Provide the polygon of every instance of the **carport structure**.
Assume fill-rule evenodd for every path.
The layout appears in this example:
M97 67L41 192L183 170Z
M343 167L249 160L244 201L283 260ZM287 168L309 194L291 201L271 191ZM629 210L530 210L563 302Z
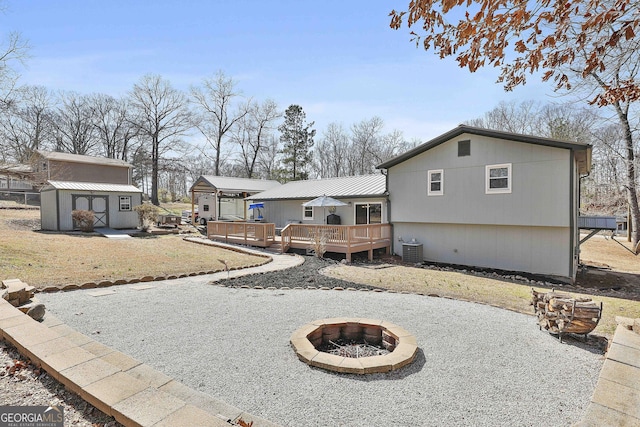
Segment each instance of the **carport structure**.
M214 196L214 211L209 214L215 219L220 219L221 215L221 203L223 199L231 199L238 205L242 205L242 213L241 217L246 221L247 207L247 203L244 199L249 196L262 192L280 185L280 183L274 180L267 180L216 176L212 175L201 175L190 188L191 200L191 207L192 223L195 222L195 207L197 198L201 195L206 194L210 194Z

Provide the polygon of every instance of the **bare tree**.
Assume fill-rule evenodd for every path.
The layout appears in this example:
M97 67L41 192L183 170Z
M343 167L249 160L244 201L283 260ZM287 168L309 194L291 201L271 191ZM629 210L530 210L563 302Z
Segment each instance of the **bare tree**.
M264 149L259 152L258 155L257 163L260 176L265 179L280 180L282 179L282 174L279 167L279 154L281 150L280 142L279 138L274 135L269 135L265 142Z
M235 83L231 77L228 77L220 70L213 78L203 80L202 87L192 87L191 94L196 103L201 111L201 119L197 127L214 151L214 175L219 175L220 171L223 146L229 133L237 122L249 113L248 104L238 106L235 114L230 113L235 101L241 94L235 90Z
M110 158L126 160L128 159L131 143L137 135L138 128L132 124L131 115L131 107L127 99L117 99L111 96L103 94L94 94L89 99L89 105L93 112L96 135L96 139L102 147L102 151L106 157Z
M252 103L249 108L249 113L245 115L238 121L232 137L235 142L241 149L241 159L246 177L253 178L255 172L259 154L265 147L266 141L274 129L274 121L283 116L274 100L267 100L261 104Z
M373 172L375 167L374 153L380 143L381 135L384 125L383 120L379 117L375 116L370 119L354 124L351 128L351 152L354 157L352 164L356 165L356 175L362 175Z
M95 132L93 111L90 105L88 96L79 94L74 92L69 92L61 94L61 104L53 114L53 121L55 148L58 151L84 155L94 154L96 150L97 141Z
M314 157L318 170L319 177L340 177L347 175L347 160L349 152L349 136L341 123L331 122L327 127L315 148L315 153Z
M513 102L501 102L494 108L479 118L474 119L468 122L470 125L483 128L498 130L502 130L506 132L525 134L535 134L538 127L539 113L540 105L536 102L531 100L527 100L519 103Z
M16 91L14 95L14 102L0 110L0 147L2 147L2 154L13 161L25 164L29 162L34 151L43 148L51 135L51 112L52 96L46 88L41 86L25 86Z
M19 64L23 65L26 61L29 48L28 44L18 32L12 32L7 35L6 39L0 46L0 108L11 104L13 100L12 97L19 75L15 67Z
M181 92L173 88L169 82L158 75L149 74L142 77L139 82L135 84L130 94L134 115L131 122L138 130L142 143L150 148L151 160L151 202L159 206L158 189L158 180L160 160L167 152L176 146L192 127L193 123L191 117L186 96Z

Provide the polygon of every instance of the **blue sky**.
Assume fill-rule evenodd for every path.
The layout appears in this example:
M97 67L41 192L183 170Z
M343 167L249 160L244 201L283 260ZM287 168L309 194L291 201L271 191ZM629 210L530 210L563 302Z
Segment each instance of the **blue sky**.
M249 0L221 1L180 1L4 0L8 9L0 18L2 32L19 31L32 46L27 69L23 70L21 83L45 86L53 90L70 90L82 93L106 93L116 96L125 95L145 73L160 74L177 88L185 91L221 70L233 78L244 95L261 101L271 97L283 110L292 103L301 105L320 136L330 122L339 122L346 126L377 115L384 120L386 133L397 128L408 138L430 139L466 120L478 117L502 101L521 101L531 99L550 102L551 86L533 78L525 86L507 94L496 82L497 70L489 69L473 74L459 68L453 60L440 60L434 54L415 47L406 28L396 31L390 29L388 13L395 7L399 9L409 1L326 0L322 2Z

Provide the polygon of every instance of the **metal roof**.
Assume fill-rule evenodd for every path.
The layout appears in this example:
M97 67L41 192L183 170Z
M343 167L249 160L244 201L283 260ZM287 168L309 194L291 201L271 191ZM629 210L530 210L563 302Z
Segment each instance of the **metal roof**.
M190 189L190 191L201 192L212 192L217 191L233 193L239 193L243 192L252 193L261 192L281 185L278 181L270 180L229 177L225 177L210 175L201 175L195 182Z
M37 150L38 153L48 160L52 160L88 164L94 164L123 167L132 167L132 165L122 160L108 158L74 154L41 150Z
M590 155L591 145L583 143L558 140L533 136L493 130L463 125L459 125L458 127L418 146L377 166L378 169L386 169L392 167L428 150L463 134L470 134L495 138L518 142L562 148L580 151L584 150L588 153L586 157L577 159L581 162L581 173L585 173L589 171L591 162Z
M364 197L378 197L386 195L386 176L381 174L369 175L323 179L298 181L291 181L286 183L279 187L256 194L250 197L251 200L276 200L299 199L312 199L324 195L335 198Z
M48 181L48 185L42 190L45 191L53 189L62 190L92 191L130 193L132 192L137 193L141 193L141 190L132 185L117 184L99 183L80 182L60 181Z

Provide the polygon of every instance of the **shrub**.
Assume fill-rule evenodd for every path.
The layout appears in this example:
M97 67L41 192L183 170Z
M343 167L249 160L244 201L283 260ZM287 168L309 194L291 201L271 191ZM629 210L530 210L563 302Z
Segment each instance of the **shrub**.
M95 217L93 211L85 210L72 210L72 218L74 222L82 232L92 232L94 229L94 223Z
M311 244L310 242L311 249L315 254L316 257L322 259L326 251L326 246L328 238L326 232L322 231L317 231L312 237Z
M144 203L133 208L137 212L140 226L143 231L147 231L156 220L157 216L159 212L158 207L149 203Z

